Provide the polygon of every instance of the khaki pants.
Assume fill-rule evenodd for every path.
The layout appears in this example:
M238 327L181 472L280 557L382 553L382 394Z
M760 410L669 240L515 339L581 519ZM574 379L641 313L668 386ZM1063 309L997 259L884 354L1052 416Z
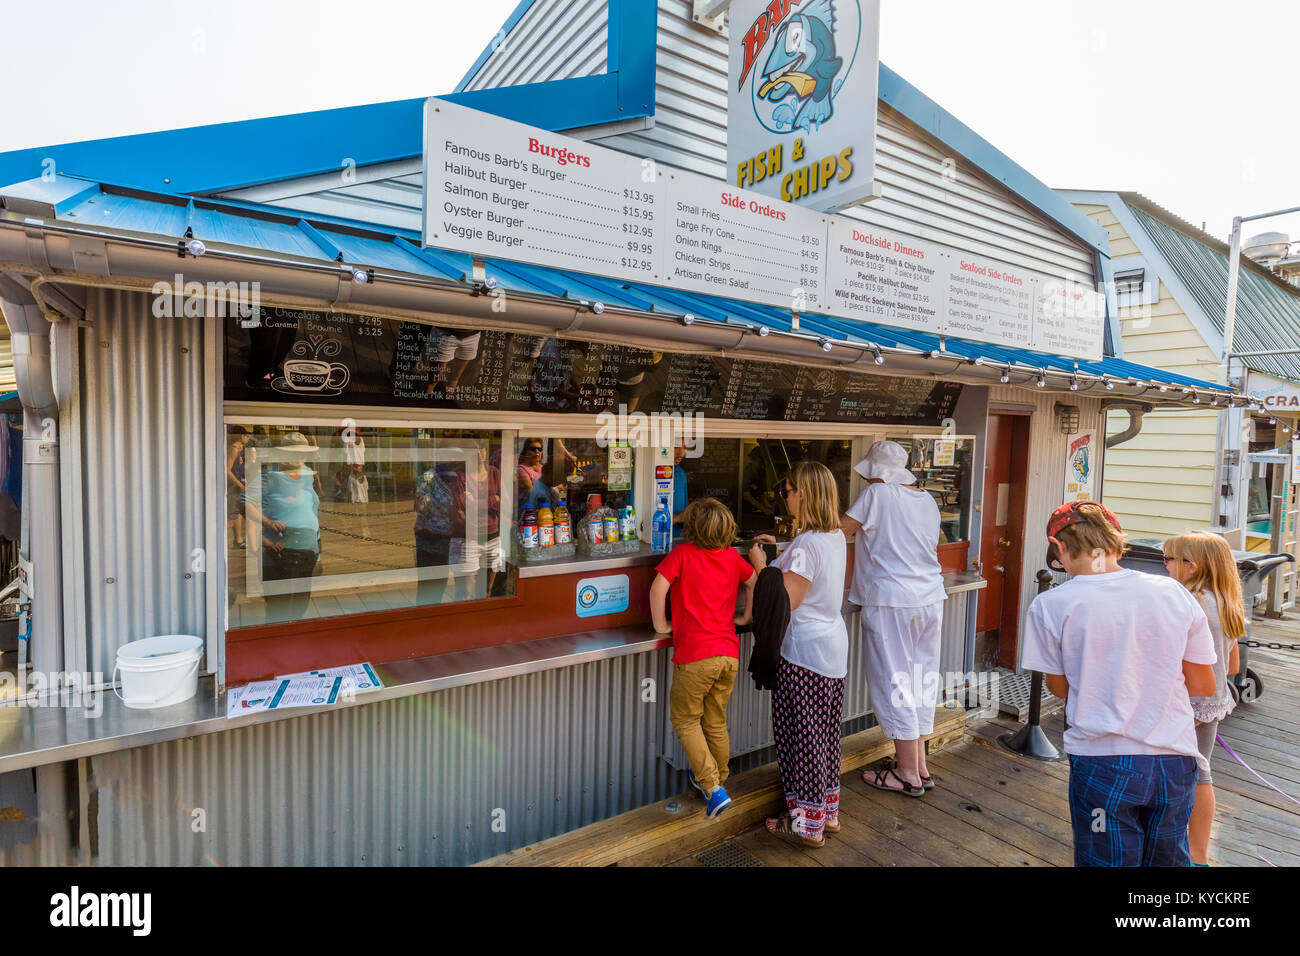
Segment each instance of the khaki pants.
M724 782L729 774L729 739L725 711L737 675L739 660L733 657L716 656L693 662L674 665L669 701L671 721L697 780L707 793Z

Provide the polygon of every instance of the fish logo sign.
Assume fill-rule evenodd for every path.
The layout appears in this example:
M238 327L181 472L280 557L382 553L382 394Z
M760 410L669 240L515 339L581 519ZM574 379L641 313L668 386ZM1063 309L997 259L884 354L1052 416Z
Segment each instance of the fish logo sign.
M862 18L858 0L773 0L744 32L743 61L737 88L743 91L748 83L755 115L762 126L773 133L789 133L801 130L812 134L833 118L837 93L855 65L861 34Z

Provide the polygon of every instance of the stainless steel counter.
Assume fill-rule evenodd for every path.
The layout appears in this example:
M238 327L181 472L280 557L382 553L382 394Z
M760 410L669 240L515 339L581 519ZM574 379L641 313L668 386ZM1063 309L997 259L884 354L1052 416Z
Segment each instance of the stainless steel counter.
M294 708L227 720L224 699L216 700L211 676L200 680L197 696L183 703L155 710L129 710L109 689L89 706L0 706L0 773L184 738L354 706L666 648L672 641L646 625L592 631L375 665L375 670L386 686L376 691L357 695L356 700L327 707ZM971 571L944 575L948 595L984 588L987 582ZM656 561L660 556L647 553L607 560L622 564L606 564L601 560L572 562L573 569L595 570Z

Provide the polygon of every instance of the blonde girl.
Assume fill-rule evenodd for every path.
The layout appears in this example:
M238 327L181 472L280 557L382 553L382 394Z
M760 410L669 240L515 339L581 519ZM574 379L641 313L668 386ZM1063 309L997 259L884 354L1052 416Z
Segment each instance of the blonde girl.
M1166 540L1163 547L1166 566L1171 577L1183 584L1198 600L1209 621L1218 659L1214 666L1215 692L1211 697L1193 697L1191 701L1195 718L1198 748L1207 761L1199 773L1188 831L1190 853L1193 865L1208 865L1208 845L1215 807L1214 793L1208 764L1220 722L1235 706L1226 682L1239 670L1238 638L1246 635L1241 583L1231 551L1225 540L1216 534L1201 531L1184 534Z

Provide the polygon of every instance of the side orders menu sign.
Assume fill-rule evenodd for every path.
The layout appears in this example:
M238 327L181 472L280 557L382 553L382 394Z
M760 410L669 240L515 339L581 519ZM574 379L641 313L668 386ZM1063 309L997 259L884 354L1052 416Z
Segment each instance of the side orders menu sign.
M458 251L480 258L498 258L802 311L1089 359L1101 357L1105 299L1090 287L791 203L710 178L432 98L427 101L423 241L429 247Z

